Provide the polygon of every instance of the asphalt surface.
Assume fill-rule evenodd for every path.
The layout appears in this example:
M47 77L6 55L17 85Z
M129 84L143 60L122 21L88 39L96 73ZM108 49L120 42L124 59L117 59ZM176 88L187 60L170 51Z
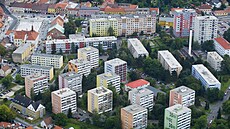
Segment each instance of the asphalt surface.
M4 13L12 18L13 20L9 28L7 29L9 30L13 30L16 26L18 22L17 16L16 18L13 14L12 16L12 14L5 6L4 4L0 3L0 5L4 11Z
M230 90L226 89L228 90L224 93L226 93L227 91L227 95L225 95L223 100L221 101L219 101L214 104L210 104L210 113L208 115L207 120L208 124L211 124L211 120L212 122L217 116L219 108L221 108L224 102L228 100L230 96Z

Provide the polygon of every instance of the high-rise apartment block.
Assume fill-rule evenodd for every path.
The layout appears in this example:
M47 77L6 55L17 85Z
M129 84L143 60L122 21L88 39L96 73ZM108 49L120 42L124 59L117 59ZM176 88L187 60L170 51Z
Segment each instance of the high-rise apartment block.
M89 61L82 59L72 59L74 60L70 60L68 63L68 71L73 71L77 73L82 75L87 76L90 74L91 70L91 66Z
M114 73L106 72L108 73L102 73L104 74L97 75L97 87L101 87L102 86L106 88L108 88L108 85L112 85L110 86L115 87L117 93L118 92L121 90L120 87L120 76Z
M135 104L134 104L123 108L121 108L121 123L122 129L143 129L147 128L148 112L149 111L145 108L139 105Z
M96 112L99 114L110 111L112 111L113 103L113 92L110 90L106 88L102 87L98 87L90 90L88 90L88 111L92 113L95 111Z
M35 65L48 66L52 66L56 69L60 69L63 65L63 56L59 55L44 54L40 54L36 53L32 55L31 58L31 63Z
M206 88L204 89L211 88L216 88L221 89L221 84L211 72L202 64L198 64L196 65L192 65L192 75L196 78L201 81L202 85Z
M154 95L153 91L150 90L146 88L142 88L140 89L133 89L130 91L129 92L129 98L128 98L131 104L137 104L143 107L148 109L150 112L153 108L154 104Z
M211 40L217 37L218 23L218 19L214 16L199 16L195 18L194 33L194 41L196 41L201 44L206 41Z
M27 97L31 98L31 93L35 95L37 95L39 92L42 93L47 89L48 89L49 85L48 87L48 79L46 75L38 74L32 74L25 77L25 92Z
M214 43L215 49L221 56L228 55L230 56L230 43L225 39L221 37L216 38L214 39Z
M173 32L176 37L185 37L189 36L189 32L191 28L193 31L194 25L194 20L196 15L196 11L193 9L179 9L174 11L173 12L174 17L173 28Z
M164 68L164 69L169 70L169 71L171 75L174 70L177 74L178 75L179 75L182 69L182 66L180 64L171 53L167 50L161 50L163 51L158 51L158 59Z
M59 89L66 88L68 88L78 93L78 95L82 94L82 75L72 71L70 72L64 73L59 75Z
M207 55L207 61L214 70L219 71L221 70L221 63L223 60L223 59L218 53L214 51L215 52L208 52Z
M180 104L176 104L176 105L169 107L165 109L164 122L164 129L190 129L191 117L191 109L188 108L183 106Z
M136 38L130 38L132 39L128 39L128 48L133 56L135 58L147 56L146 57L150 56L149 55L149 53L148 52L140 41L141 40L139 40Z
M25 64L20 66L21 75L22 77L26 77L27 76L35 73L42 74L46 75L50 81L51 79L52 81L54 74L53 76L54 72L53 67L49 66L43 66L35 65Z
M86 60L90 62L91 68L95 68L99 66L99 50L96 48L89 46L88 47L80 48L78 50L78 59L82 59Z
M69 109L71 109L72 113L76 112L77 108L76 93L68 88L64 88L62 89L61 89L54 91L51 93L52 107L52 112L55 114L59 113L63 113L67 114Z
M106 61L104 67L104 71L105 73L108 72L114 73L120 76L120 81L122 82L126 82L127 76L127 62L122 60L118 58L117 58L110 60Z
M169 106L174 106L172 105L180 104L186 107L187 107L191 106L195 104L195 91L185 86L181 86L179 87L178 87L174 89L170 90L170 95Z

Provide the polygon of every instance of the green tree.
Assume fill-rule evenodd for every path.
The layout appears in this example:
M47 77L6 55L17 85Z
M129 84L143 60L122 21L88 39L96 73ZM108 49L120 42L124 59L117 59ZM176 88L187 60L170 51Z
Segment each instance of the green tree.
M24 85L24 78L20 76L22 75L18 74L17 74L15 78L15 82L21 85Z
M0 56L5 56L6 52L7 52L5 47L4 46L0 44L0 48L1 52L0 50Z
M129 76L132 82L133 81L134 81L140 78L140 75L134 71L131 71L129 74Z
M70 118L72 118L72 112L70 107L68 110L68 112L67 117Z
M230 100L229 100L225 102L224 101L222 108L223 106L223 112L229 115L230 113Z
M230 74L230 57L227 55L226 54L223 58L223 61L221 63L221 69L224 74Z
M76 53L77 52L76 49L75 44L73 43L71 43L71 53Z
M192 129L205 129L207 125L207 116L205 115L203 115L197 119L194 120L194 125Z
M212 40L207 40L209 41L205 41L205 42L201 44L201 47L203 51L214 51L215 50L214 45L214 41Z
M4 121L9 122L15 118L16 116L14 112L9 108L5 105L3 104L4 105L0 105L0 121Z
M205 110L209 110L209 102L206 101L205 106Z
M59 52L59 54L62 55L63 53L62 49L60 47Z
M110 36L114 36L114 29L110 26L108 29L108 35Z
M217 116L217 119L221 119L221 109L219 108Z
M62 126L66 126L68 118L67 117L64 113L59 113L55 115L52 117L54 119L54 123L57 125Z
M12 84L13 79L11 75L8 75L2 79L2 82L3 86L8 87Z
M69 34L75 34L76 28L76 26L74 22L72 21L74 20L69 19L69 22L65 23L64 24L64 33L67 38L69 37Z
M230 27L228 30L224 32L223 36L229 43L230 41Z

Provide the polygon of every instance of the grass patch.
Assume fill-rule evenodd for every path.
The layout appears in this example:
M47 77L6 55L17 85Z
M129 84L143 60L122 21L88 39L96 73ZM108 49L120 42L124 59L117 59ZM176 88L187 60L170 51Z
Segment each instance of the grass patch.
M82 27L78 27L77 30L77 32L81 32L82 31Z
M83 129L81 128L88 129L100 129L100 128L90 124L83 122L78 121L75 119L69 119L66 126L64 127L68 129L68 128L73 127L75 128L73 129Z
M230 85L230 79L227 80L229 81L225 82L224 82L222 78L221 83L221 91L225 92L228 88ZM230 78L230 76L226 76L228 77L226 78Z
M81 129L79 125L74 124L70 123L66 123L68 124L64 127L68 129L68 128L73 127L75 129Z

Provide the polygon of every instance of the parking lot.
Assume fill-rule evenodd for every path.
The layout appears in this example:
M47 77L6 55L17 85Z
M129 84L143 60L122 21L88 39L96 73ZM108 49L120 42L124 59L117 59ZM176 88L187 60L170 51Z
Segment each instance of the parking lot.
M25 86L17 85L16 86L8 90L7 90L0 92L0 98L5 99L3 98L8 98L14 95L14 93L24 87Z

